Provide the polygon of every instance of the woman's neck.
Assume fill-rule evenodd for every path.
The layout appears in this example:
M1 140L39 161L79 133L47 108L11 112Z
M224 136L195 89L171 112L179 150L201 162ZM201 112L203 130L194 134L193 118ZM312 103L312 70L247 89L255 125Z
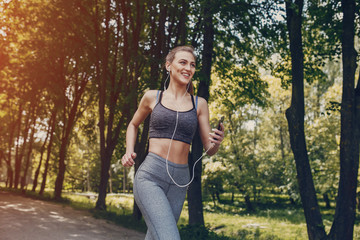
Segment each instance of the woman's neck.
M166 92L174 97L175 99L176 100L183 97L187 94L187 89L183 87L177 86L176 86L173 84L169 84L169 86L166 90Z

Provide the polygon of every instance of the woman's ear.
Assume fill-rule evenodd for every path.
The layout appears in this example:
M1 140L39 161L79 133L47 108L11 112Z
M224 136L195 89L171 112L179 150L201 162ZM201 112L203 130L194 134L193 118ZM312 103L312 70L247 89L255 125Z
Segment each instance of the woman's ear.
M170 63L168 62L166 62L166 69L168 72L172 72L171 71Z

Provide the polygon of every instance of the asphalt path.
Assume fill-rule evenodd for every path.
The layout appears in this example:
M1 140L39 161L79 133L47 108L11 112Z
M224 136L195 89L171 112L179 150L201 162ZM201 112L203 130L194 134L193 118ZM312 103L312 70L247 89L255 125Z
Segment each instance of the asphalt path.
M86 211L76 210L69 206L38 200L6 192L0 191L0 240L86 240L94 239L99 240L109 240L113 239L120 240L141 240L145 238L145 234L119 226L102 219L95 219Z

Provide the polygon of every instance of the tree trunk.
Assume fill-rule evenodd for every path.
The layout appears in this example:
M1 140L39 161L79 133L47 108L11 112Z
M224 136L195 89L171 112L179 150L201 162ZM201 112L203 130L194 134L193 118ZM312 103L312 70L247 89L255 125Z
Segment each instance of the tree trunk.
M44 171L42 175L42 180L41 187L39 193L42 196L45 189L47 176L49 165L50 158L51 154L54 137L55 128L56 122L56 118L57 112L56 105L53 110L51 119L52 122L48 124L51 124L50 136L49 143L47 147L47 155L45 163Z
M111 159L111 155L108 154L108 151L105 151L105 155L101 156L101 176L99 188L99 192L98 199L96 203L96 208L100 210L106 210L106 200L105 202L107 191L106 192L109 175L109 171Z
M13 184L13 174L14 174L12 166L12 154L13 144L15 132L15 127L11 127L10 130L8 141L8 145L7 162L6 160L7 166L7 175L6 186L10 188L12 188Z
M123 187L122 185L123 189L122 192L125 193L126 193L127 187L127 169L125 166L123 169Z
M33 121L33 126L31 132L29 143L28 151L27 153L25 166L22 178L21 179L21 190L24 190L26 183L27 174L29 170L31 155L33 146L34 138L35 129L36 123L36 117L34 114L33 118L32 123Z
M359 164L359 131L358 124L356 117L358 113L356 107L355 73L356 67L356 59L357 53L354 48L355 22L355 0L342 0L343 17L342 32L342 52L343 74L343 86L341 110L341 128L340 151L340 178L334 219L332 227L329 235L329 239L341 239L348 240L353 239L353 234L356 210L356 196L357 180Z
M7 174L6 187L7 187L11 188L13 185L13 171L11 166L9 165L8 164Z
M86 190L87 192L91 192L90 176L90 158L88 158L87 165L87 170L86 185Z
M216 198L219 203L221 203L220 194L218 191L215 191Z
M251 197L247 194L246 193L244 198L247 211L252 212L254 211L254 208L251 202L250 198Z
M180 16L178 24L178 33L176 37L175 43L179 45L185 45L186 43L187 34L186 29L186 24L188 16L188 11L189 5L187 0L182 0L181 5L182 6L181 10L179 14Z
M330 201L328 194L329 193L324 193L323 196L324 201L326 205L324 206L328 209L330 209L331 208Z
M96 0L95 7L95 21L94 25L96 42L96 69L98 81L99 107L99 122L98 124L100 132L100 150L101 166L101 170L98 199L96 203L96 208L102 210L106 209L105 199L106 195L106 188L108 176L108 169L109 168L105 169L106 165L105 164L108 160L108 156L105 156L106 151L105 138L105 114L106 92L106 84L107 76L103 76L108 73L108 69L109 39L109 35L110 1L108 0L106 2L106 8L105 31L105 46L102 46L100 39L104 38L100 34L100 29L101 29L99 25L102 20L100 14L100 9L99 5L100 3ZM104 49L104 56L100 50L100 49ZM104 182L104 178L106 178L106 182ZM104 63L101 66L100 63Z
M20 140L22 132L21 133L22 125L22 110L23 112L22 105L21 105L19 109L18 123L17 140L15 154L15 164L14 183L14 188L18 188L18 184L20 183L20 178L21 172L22 160L26 144L28 133L30 114L27 114L27 116L25 122L23 139L25 139L21 147L20 142L19 144Z
M212 1L205 1L204 6L203 12L204 24L204 45L202 55L202 68L200 72L200 81L198 90L197 95L206 99L207 101L209 98L209 88L211 80L211 73L213 50L214 37L213 14L213 10ZM200 160L197 165L195 169L195 175L194 179L192 183L188 189L188 194L187 198L188 202L189 220L189 224L194 225L204 225L203 207L202 198L201 178L202 170L202 160ZM199 134L198 130L197 130L193 140L192 145L191 157L189 157L189 166L191 171L194 163L202 154L203 150L203 146Z
M291 147L294 155L296 166L300 193L307 225L307 231L310 240L315 239L323 239L326 235L318 204L307 152L304 129L304 85L302 37L301 31L303 2L302 0L295 0L295 2L289 1L286 2L287 25L289 33L292 71L292 93L291 106L286 110L286 114L289 130Z
M4 153L2 149L0 149L0 169L2 166L3 158L5 161L5 158Z
M111 1L107 0L105 4L105 27L104 31L103 42L97 41L97 63L96 67L99 74L98 77L99 82L98 86L99 102L99 116L100 144L101 170L98 199L96 203L96 208L100 210L106 210L106 201L107 187L109 179L109 171L113 152L117 143L120 132L120 129L124 122L124 118L129 116L129 104L124 104L121 118L116 125L114 122L115 113L119 108L116 106L121 90L125 89L128 82L127 73L130 53L124 51L122 56L123 64L123 71L120 78L116 77L117 57L114 58L113 65L112 74L109 73L110 46L110 38L111 30L110 26L111 16ZM124 20L123 26L118 25L117 32L117 39L119 38L119 34L122 32L124 41L124 48L131 52L128 40L128 33L120 28L126 29L128 26L128 16L126 3L124 1L120 1L117 6L117 10L122 11ZM96 11L97 24L101 24L101 18L99 18L99 8L97 2ZM97 38L101 35L99 29L103 28L97 25L95 26ZM116 54L120 51L118 45L116 45L113 50ZM100 53L99 49L104 49ZM108 116L105 114L108 110ZM110 90L108 86L112 86Z
M193 182L189 185L188 189L187 198L188 203L189 221L189 225L205 225L203 213L202 192L201 184L202 166L202 161L200 160L197 164L195 168ZM202 149L203 147L199 133L199 131L197 128L192 144L192 149L189 155L189 168L191 176L194 163L202 154L203 150Z
M112 193L113 193L113 189L111 188L113 188L112 183L112 172L110 166L109 169L109 191L107 192Z
M65 162L67 149L68 141L70 139L63 137L61 141L60 151L59 153L59 157L58 172L57 177L55 182L54 199L56 200L60 200L63 186L63 183L65 175L66 166Z
M9 187L10 179L12 182L13 176L13 172L10 161L9 159L6 159L6 156L4 152L2 151L0 152L1 154L1 158L5 161L7 168L7 176L5 184L6 184L6 187Z
M211 195L214 205L215 208L216 206L216 200L215 195L212 191Z

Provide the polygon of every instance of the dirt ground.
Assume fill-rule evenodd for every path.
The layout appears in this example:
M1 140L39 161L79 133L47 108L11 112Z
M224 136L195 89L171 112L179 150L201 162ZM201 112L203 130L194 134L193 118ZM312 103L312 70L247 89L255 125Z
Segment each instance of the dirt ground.
M84 239L109 240L113 239L120 240L144 240L145 234L132 230L127 229L101 219L95 219L88 212L76 210L68 206L63 206L58 204L36 200L5 192L0 191L0 240L80 240Z

